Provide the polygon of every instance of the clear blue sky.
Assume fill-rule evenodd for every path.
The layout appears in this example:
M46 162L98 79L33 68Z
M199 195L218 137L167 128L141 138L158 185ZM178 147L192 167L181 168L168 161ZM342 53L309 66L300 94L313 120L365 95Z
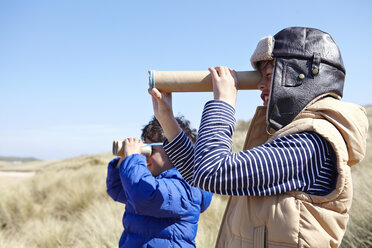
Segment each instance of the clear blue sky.
M238 70L252 70L249 59L259 39L267 35L272 35L289 26L300 26L315 27L330 33L339 45L347 72L344 94L344 100L363 105L371 104L372 83L370 78L372 53L371 45L372 35L372 1L326 1L322 0L304 1L250 1L244 0L222 1L156 1L148 0L126 1L66 0L62 1L0 0L0 156L31 156L42 159L64 158L110 151L113 140L131 136L139 137L141 128L151 119L152 113L151 99L147 93L148 81L147 70L207 70L209 66L225 65ZM182 114L191 121L193 127L198 128L201 114L204 103L212 98L212 93L173 93L174 114ZM239 91L236 112L237 119L250 120L257 105L261 104L258 91Z

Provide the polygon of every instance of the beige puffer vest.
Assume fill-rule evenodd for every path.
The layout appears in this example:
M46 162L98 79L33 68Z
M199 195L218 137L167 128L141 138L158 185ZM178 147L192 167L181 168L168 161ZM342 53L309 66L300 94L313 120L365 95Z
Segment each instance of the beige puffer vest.
M258 107L247 134L244 149L248 149L286 135L306 131L313 131L324 137L333 147L337 156L338 176L336 187L331 193L325 196L317 196L298 191L292 191L280 195L268 196L230 197L221 225L220 231L217 240L216 247L232 248L237 247L314 247L318 248L325 247L338 247L345 232L349 216L348 212L351 206L352 196L352 184L350 170L350 166L356 164L364 157L366 146L366 139L368 128L368 122L364 108L353 104L342 102L332 97L325 97L312 102L289 124L270 137L266 131L266 107Z

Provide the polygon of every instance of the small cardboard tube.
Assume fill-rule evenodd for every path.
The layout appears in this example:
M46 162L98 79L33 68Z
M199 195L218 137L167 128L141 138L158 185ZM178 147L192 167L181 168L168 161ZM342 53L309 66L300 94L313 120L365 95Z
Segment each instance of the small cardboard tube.
M113 155L122 157L126 156L124 154L124 144L123 146L124 141L119 141L115 140L114 142L113 140L113 144L112 151ZM152 151L152 147L147 145L143 145L141 149L141 154L145 155L146 156L150 156Z
M166 92L209 92L213 91L213 86L211 76L209 71L159 71L151 70L149 73L149 89L156 88L161 91ZM258 71L236 71L237 79L237 86L238 90L251 90L258 89L257 86L260 80L261 76Z

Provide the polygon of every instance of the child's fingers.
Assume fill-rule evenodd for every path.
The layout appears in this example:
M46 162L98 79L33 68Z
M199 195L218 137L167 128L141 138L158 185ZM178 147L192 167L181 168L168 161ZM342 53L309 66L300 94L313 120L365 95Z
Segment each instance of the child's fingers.
M127 138L124 140L124 144L126 145L135 144L139 144L143 143L140 139L136 138Z
M218 74L220 77L225 75L226 73L225 67L223 66L219 66L215 68L217 69L216 70Z
M210 72L212 76L212 78L217 78L218 76L218 74L215 68L210 67L210 68L207 69L210 71Z
M230 75L231 73L229 68L228 67L224 67L224 70L223 68L224 72L225 75Z
M161 99L162 98L162 94L160 92L157 88L153 88L152 91L154 95L157 99Z
M229 68L229 71L232 77L236 80L237 80L237 78L236 71L231 68Z
M156 96L158 91L156 88L152 88L150 89L149 87L148 92L151 96Z
M156 111L158 104L159 99L156 97L156 95L153 90L155 89L151 89L151 91L149 88L149 93L151 96L152 103L154 108L154 111Z
M157 100L161 100L162 96L162 94L158 89L154 88L150 89L148 90L150 91L148 91L150 95L156 98Z

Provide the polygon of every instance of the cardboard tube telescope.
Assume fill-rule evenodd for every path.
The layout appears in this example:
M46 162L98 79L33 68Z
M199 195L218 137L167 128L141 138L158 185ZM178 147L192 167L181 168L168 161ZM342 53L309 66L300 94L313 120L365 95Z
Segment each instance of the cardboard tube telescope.
M114 140L113 142L112 151L113 155L124 157L125 156L124 151L124 141L120 141ZM156 143L150 143L144 144L141 148L141 152L140 152L142 155L149 156L152 154L152 146L162 146L163 144L162 142L158 142Z
M164 92L209 92L213 91L212 79L209 71L159 71L151 70L149 73L149 89L156 88ZM238 82L238 90L251 90L258 89L257 85L261 77L259 71L236 71L237 78Z
M113 144L112 151L113 155L118 156L124 157L124 144L123 146L124 141L119 141L115 140L114 142L113 140ZM146 156L150 156L152 151L152 146L144 144L141 149L141 154L145 155Z

